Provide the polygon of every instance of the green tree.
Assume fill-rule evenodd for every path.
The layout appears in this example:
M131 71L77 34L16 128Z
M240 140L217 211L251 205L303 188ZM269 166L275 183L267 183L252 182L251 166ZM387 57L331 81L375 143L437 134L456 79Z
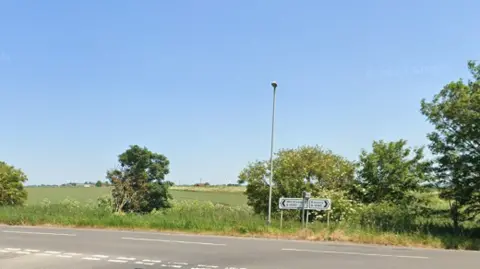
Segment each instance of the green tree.
M406 147L407 143L404 139L394 142L385 142L381 140L379 141L374 141L372 145L372 152L362 151L358 164L358 175L357 196L363 203L394 202L411 202L414 197L413 192L417 191L421 188L421 184L429 180L430 163L424 159L423 147L414 149Z
M112 194L117 212L125 211L138 212L149 212L154 209L164 208L169 206L168 199L171 199L168 189L168 185L164 181L166 176L169 172L169 161L164 155L151 152L147 148L134 145L118 156L120 168L111 170L107 172L107 177L113 186Z
M97 187L102 187L102 183L99 179L95 185Z
M272 212L278 211L278 202L280 197L301 197L303 191L311 192L313 197L316 197L322 193L322 190L340 190L347 187L352 183L354 176L354 165L344 158L329 151L316 146L304 146L296 149L283 149L278 152L274 161L274 166L272 200ZM239 175L239 184L247 183L246 190L246 194L248 198L248 204L253 207L256 213L266 213L268 209L269 183L269 161L255 161L244 168Z
M459 223L464 220L471 219L480 214L480 66L469 60L468 67L473 78L466 83L462 79L448 83L429 103L424 98L421 102L421 112L436 129L427 135L430 141L430 149L436 156L436 162L435 171L438 178L438 185L441 189L442 197L451 200L451 217L454 223L454 229L458 231Z
M27 192L24 188L23 184L28 180L27 177L21 170L9 165L4 162L0 162L0 206L9 205L23 205L27 198Z

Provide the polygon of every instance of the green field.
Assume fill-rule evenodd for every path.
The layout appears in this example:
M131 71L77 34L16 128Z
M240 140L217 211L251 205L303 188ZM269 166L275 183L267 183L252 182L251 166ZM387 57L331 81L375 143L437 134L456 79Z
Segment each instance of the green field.
M94 201L98 198L104 195L108 195L110 192L110 187L92 187L88 188L80 187L36 187L32 188L27 188L28 194L28 199L27 204L33 205L41 203L44 199L48 199L52 203L59 203L67 198L82 202L86 202L90 200ZM220 204L229 205L245 205L247 200L245 195L241 192L237 191L219 191L214 188L208 189L197 190L193 188L185 189L177 189L173 188L170 191L174 199L180 201L190 200L207 201Z

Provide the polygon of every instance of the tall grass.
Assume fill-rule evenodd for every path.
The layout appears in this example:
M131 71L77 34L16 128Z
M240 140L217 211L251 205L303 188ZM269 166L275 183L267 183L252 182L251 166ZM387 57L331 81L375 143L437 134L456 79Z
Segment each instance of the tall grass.
M118 228L179 231L216 234L292 238L297 239L345 241L394 245L439 247L444 248L480 249L480 237L475 234L455 236L448 233L448 222L443 223L445 229L441 233L433 229L436 224L425 220L416 223L405 219L404 213L396 213L392 215L383 207L383 215L376 216L374 209L362 212L360 216L339 222L331 222L329 226L324 222L309 223L308 229L302 229L300 223L295 220L286 220L283 224L283 228L279 229L279 220L275 219L270 227L266 226L265 218L256 214L247 206L227 206L210 202L192 201L174 201L172 208L152 212L148 214L118 214L112 213L110 205L100 198L97 202L81 203L74 200L66 199L60 203L52 204L47 200L37 204L20 207L0 207L0 222L12 225L52 225L78 227Z

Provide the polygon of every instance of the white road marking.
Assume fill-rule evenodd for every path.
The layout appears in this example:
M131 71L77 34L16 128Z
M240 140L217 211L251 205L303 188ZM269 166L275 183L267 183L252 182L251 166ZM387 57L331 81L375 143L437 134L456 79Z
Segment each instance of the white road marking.
M199 264L196 266L200 267L209 268L218 268L218 266L212 265L205 265Z
M124 260L120 260L110 259L112 260L108 260L108 262L119 263L126 263L128 262Z
M156 264L154 263L142 263L145 265L149 265L150 266Z
M10 251L8 250L1 250L0 248L0 253L10 253Z
M172 240L161 239L143 238L123 237L120 239L125 240L144 241L160 242L171 243L191 244L205 245L216 246L226 246L226 244L222 244L205 242L186 241Z
M17 251L16 254L32 254L30 252L22 251Z
M99 261L100 259L101 258L90 257L85 257L81 259L86 260Z
M39 232L33 232L19 231L15 231L5 230L1 232L8 233L25 234L45 235L60 236L76 236L76 234L57 233Z
M6 250L13 251L19 251L22 249L18 248L6 248Z
M145 263L141 261L137 261L137 262L134 263L137 264L142 265Z
M117 257L117 259L121 260L125 260L132 261L136 260L136 258L122 257Z
M184 262L173 262L173 264L184 265L188 265L188 263Z
M58 255L55 257L64 258L72 258L72 256L68 255Z
M62 252L56 251L44 251L44 253L51 254L59 254Z
M101 258L107 258L110 256L102 255L92 255L92 257Z
M429 259L429 257L421 256L410 256L396 255L384 254L370 253L352 252L332 251L313 250L305 249L293 249L285 248L281 250L284 251L305 252L316 253L333 254L354 255L366 256L385 257L403 258L422 259Z
M34 249L33 249L24 249L24 251L32 252L36 253L41 251Z

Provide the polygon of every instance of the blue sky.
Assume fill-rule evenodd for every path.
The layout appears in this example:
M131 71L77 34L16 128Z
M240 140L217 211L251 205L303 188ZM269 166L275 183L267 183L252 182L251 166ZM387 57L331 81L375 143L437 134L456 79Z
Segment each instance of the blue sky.
M168 179L181 184L197 182L201 179L214 183L234 183L239 172L248 162L269 157L272 80L278 80L276 136L275 149L319 144L354 161L362 148L369 148L375 139L396 140L404 137L413 146L426 144L425 134L432 129L419 112L419 103L422 97L431 98L444 84L461 77L468 78L467 59L480 59L478 25L479 1L389 1L283 1L279 0L185 1L7 1L0 1L0 110L2 117L0 136L0 159L21 168L29 175L29 184L76 182L104 180L106 170L115 165L117 156L133 143L167 155L171 162L171 172Z

